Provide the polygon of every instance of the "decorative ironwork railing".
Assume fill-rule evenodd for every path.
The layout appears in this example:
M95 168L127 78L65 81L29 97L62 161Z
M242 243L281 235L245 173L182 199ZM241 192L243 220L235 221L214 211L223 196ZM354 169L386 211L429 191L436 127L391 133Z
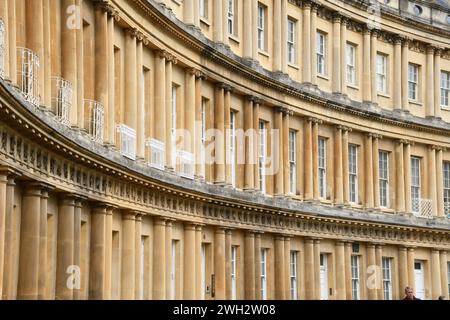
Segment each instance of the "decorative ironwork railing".
M424 199L418 198L420 199L412 199L412 211L415 216L425 218L432 218L433 216L433 205L432 200L428 199Z
M177 150L177 162L179 166L179 172L180 176L191 179L195 178L194 177L195 163L194 154L186 151L181 150Z
M27 48L17 47L17 56L18 78L17 80L19 89L23 96L25 100L29 102L35 106L39 106L40 102L39 87L39 74L40 62L39 58L36 53Z
M72 106L73 90L72 83L60 77L52 77L52 97L51 101L52 105L52 110L59 122L65 125L70 125L70 111Z
M123 124L120 124L116 126L116 127L120 149L121 154L126 157L131 159L134 160L136 159L136 130Z
M146 145L149 153L148 160L149 165L155 168L162 170L164 170L165 147L164 143L158 140L151 138L146 141Z
M84 105L86 114L85 115L85 127L92 138L94 142L103 143L104 119L104 108L102 104L96 101L92 100L84 99Z

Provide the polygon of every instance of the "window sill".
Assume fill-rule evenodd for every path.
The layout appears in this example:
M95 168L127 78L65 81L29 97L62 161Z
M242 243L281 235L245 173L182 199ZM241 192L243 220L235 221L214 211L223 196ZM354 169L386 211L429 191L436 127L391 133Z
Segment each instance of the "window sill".
M290 67L294 69L299 70L300 69L298 65L290 63L288 63L288 67Z
M268 58L270 57L268 52L264 51L260 49L258 49L258 54L262 55Z
M231 35L229 34L228 36L230 40L231 40L238 44L240 43L240 41L235 35Z
M377 92L377 95L381 97L388 98L390 99L391 97L389 94L380 92Z
M203 17L201 17L200 20L200 22L208 26L209 28L211 24L211 23L207 18Z
M328 76L326 75L321 74L317 74L317 77L325 80L328 81L330 80Z
M347 84L347 87L355 90L360 90L359 86L350 84Z
M442 106L441 104L441 109L446 111L450 111L450 106Z
M422 107L423 105L423 103L416 100L409 100L409 103L415 105Z

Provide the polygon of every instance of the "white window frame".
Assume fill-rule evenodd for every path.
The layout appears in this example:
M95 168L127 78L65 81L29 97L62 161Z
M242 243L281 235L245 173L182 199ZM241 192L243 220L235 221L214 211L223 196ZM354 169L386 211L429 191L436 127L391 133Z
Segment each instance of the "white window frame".
M351 85L356 86L357 82L356 75L356 46L350 43L346 43L346 78L347 84Z
M289 17L287 19L287 45L288 63L296 65L295 64L297 63L296 52L296 35L297 21Z
M348 156L349 170L348 168L349 174L349 202L357 204L359 200L358 185L358 150L359 150L358 146L353 144L348 144Z
M175 298L176 284L176 240L172 240L172 246L171 251L172 256L171 275L171 300L174 300Z
M292 194L296 194L297 176L297 153L296 155L297 149L296 145L297 141L297 132L294 130L289 130L289 146L288 144L289 150L289 170L290 188L289 192Z
M259 185L261 193L265 194L266 190L266 170L265 165L266 167L267 147L267 136L266 123L260 119L259 124L259 154L258 159L259 181Z
M441 108L450 108L450 72L442 71L441 70L440 79L440 92L441 96L440 101Z
M444 201L444 214L449 217L450 213L450 161L444 161L443 164L443 187L444 193L443 197Z
M199 14L201 18L203 18L207 19L208 17L208 0L199 0Z
M383 94L387 94L387 57L385 54L377 53L376 68L376 70L377 92Z
M411 63L409 63L408 66L408 97L410 101L418 101L419 93L419 65Z
M235 22L236 6L236 0L227 0L227 30L229 35L231 35L235 36L236 34Z
M389 257L382 257L382 268L383 286L384 300L392 300L393 298L392 276L392 261L393 259Z
M411 165L411 195L412 211L416 213L420 212L421 190L421 158L417 157L411 157L410 161Z
M352 255L351 258L351 272L352 284L351 282L352 288L352 299L355 300L359 300L361 299L360 280L360 256Z
M232 293L231 297L232 301L237 299L237 250L238 246L232 246L231 249L231 295Z
M267 253L268 249L264 248L261 248L261 262L260 260L261 266L261 273L260 277L261 285L261 300L267 300Z
M327 195L327 172L326 168L327 164L327 139L319 136L318 141L318 162L319 190L319 197L323 199L326 199Z
M145 278L145 243L146 239L145 236L141 236L141 240L140 253L141 257L140 266L140 271L139 269L140 275L140 280L139 287L140 285L139 292L139 299L142 300L144 299Z
M297 300L298 298L298 292L297 288L298 278L297 272L298 256L298 252L296 251L290 251L290 283L291 289L290 287L291 295L291 300Z
M201 299L204 300L205 300L206 287L206 247L205 243L202 243L201 246L201 289L202 287L201 294Z
M172 111L171 132L172 157L172 165L174 169L176 165L176 154L177 156L176 147L176 140L177 120L176 114L177 110L177 86L173 85L172 86L172 93L171 91L172 99L172 107L171 105Z
M316 36L316 44L317 66L317 74L325 76L327 72L326 65L326 55L327 45L326 40L327 42L327 36L325 33L317 31Z
M381 150L379 152L379 186L380 202L380 206L386 208L390 207L389 190L389 152Z
M257 10L258 10L257 15L257 33L258 39L257 37L258 43L258 49L265 51L266 51L265 34L265 22L266 16L265 18L266 12L266 7L260 3L258 3Z
M230 113L230 137L229 135L230 143L230 158L231 164L230 162L231 168L231 182L233 187L236 187L236 112L232 111Z

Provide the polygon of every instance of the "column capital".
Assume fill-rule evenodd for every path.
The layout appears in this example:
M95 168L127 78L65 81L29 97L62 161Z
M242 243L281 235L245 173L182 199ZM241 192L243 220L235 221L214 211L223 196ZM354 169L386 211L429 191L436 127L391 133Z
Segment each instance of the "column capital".
M190 74L195 76L196 78L200 78L205 79L206 77L203 72L193 67L187 67L186 70L186 72Z
M186 223L183 226L185 231L186 230L191 230L195 231L197 226L195 223L188 223L190 222Z
M259 98L255 96L251 95L247 95L246 94L245 99L254 103L255 104L260 104L262 100Z
M343 18L343 17L339 11L336 11L332 13L332 19L333 23L341 23L341 22Z
M92 203L92 207L94 210L98 208L99 210L103 210L104 209L105 211L113 209L117 209L118 208L117 206L106 202L102 202L98 201L99 202L94 202ZM85 197L79 197L79 201L82 201L86 199Z
M275 234L274 237L275 240L284 241L284 236L286 235L280 234Z
M401 246L397 248L399 249L397 250L403 251L407 251L407 247L403 246Z
M344 132L351 132L352 130L353 129L347 126L338 124L337 126L336 124L336 128L343 131Z
M338 246L343 246L345 245L345 241L340 239L338 239L335 241L335 245Z
M445 49L444 48L439 46L435 46L435 48L434 52L435 56L439 56L440 57L442 56Z
M313 5L313 2L310 0L305 0L301 1L302 8L305 9L311 9Z
M216 227L215 230L215 234L225 234L226 228L227 227L218 226L220 227Z
M12 167L8 166L1 165L0 168L0 176L4 176L6 180L9 177L16 178L21 176L22 174L17 170Z
M366 243L366 248L373 248L374 250L375 247L375 243Z
M307 117L306 120L307 122L311 122L315 124L322 124L323 122L323 120L313 117Z
M447 148L442 146L436 145L429 145L429 148L433 149L437 151L446 151L447 149Z
M426 52L427 54L431 54L434 55L435 51L437 48L436 46L431 44L427 44L426 47Z
M281 112L283 115L288 116L293 116L294 112L288 108L283 106L276 106L275 109L276 112Z
M221 89L223 89L225 92L232 91L232 86L226 83L222 82L218 82L217 84L216 82L216 88Z
M404 139L398 139L397 138L396 143L407 145L414 145L414 142L410 140Z
M123 211L122 212L122 220L136 220L137 215L141 214L140 213L136 211L132 210L125 210Z
M367 137L370 137L374 139L382 139L383 137L382 135L375 133L367 133Z

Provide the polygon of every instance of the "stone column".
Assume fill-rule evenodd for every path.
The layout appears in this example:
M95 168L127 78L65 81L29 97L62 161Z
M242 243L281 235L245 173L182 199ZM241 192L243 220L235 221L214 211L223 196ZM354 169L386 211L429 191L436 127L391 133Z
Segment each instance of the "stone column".
M275 175L275 179L274 196L282 196L284 193L284 183L283 179L284 175L283 170L283 133L282 135L283 129L283 117L282 108L278 107L275 111L274 120L274 129L278 131L278 142L272 148L274 158L275 162L275 168L277 169Z
M253 131L252 135L253 139L253 167L254 175L253 173L254 181L254 190L260 190L259 184L260 176L259 167L258 162L259 164L258 156L259 158L259 139L260 141L259 132L259 107L261 101L257 98L253 96Z
M122 214L122 253L121 282L121 299L127 300L131 300L135 299L135 259L136 255L135 248L135 225L136 213L132 211L127 211Z
M252 2L254 1L243 1L243 17L245 17L246 24L245 22L243 25L243 57L246 58L252 58L253 54L253 47L252 49L253 42L253 38L252 40L253 35L252 28L253 28L252 17Z
M347 25L348 19L343 17L341 19L341 24L340 33L341 31L340 51L341 67L339 71L340 71L341 86L341 92L343 95L347 95L347 74L346 76L347 64L346 58L347 54L346 52L347 44Z
M437 192L437 212L438 216L443 217L444 215L444 209L443 188L443 149L441 148L437 148L436 151L436 170Z
M165 87L164 91L165 93L165 135L166 159L166 169L171 171L176 169L176 146L174 146L175 142L172 137L172 130L177 130L177 121L173 122L172 99L173 81L173 65L178 63L177 62L176 58L172 55L166 52L165 53Z
M106 223L107 205L100 204L93 208L91 215L91 234L89 280L89 299L98 300L105 298L105 280L106 274L105 270L106 264L105 262L106 254Z
M371 243L366 245L367 255L367 266L374 266L376 265L375 246L375 245ZM373 287L368 286L368 299L371 300L376 300L377 298L377 292L376 288L371 288Z
M258 300L262 300L261 287L261 237L261 233L255 233L254 252L255 252L254 259L255 266L254 276L255 286L254 284L255 295L254 299Z
M312 42L311 44L312 37L315 37L315 30L313 30L314 35L311 35L311 3L307 1L303 3L303 53L302 51L303 57L303 82L311 83L312 73L311 75L312 69L316 69L316 65L312 65L311 57L312 51L313 53L312 46Z
M109 131L107 135L109 138L109 142L111 146L115 146L115 127L116 123L115 114L116 107L115 98L115 67L114 54L115 48L114 46L115 42L115 38L114 29L115 31L114 23L115 17L111 15L112 16L108 16L107 36L108 38L108 48L107 52L108 56L108 100L109 108L112 112L108 113L107 121L108 123L107 127ZM120 105L118 102L117 107Z
M195 1L195 0L193 1L194 19L194 26L198 29L200 29L200 24L199 1Z
M277 267L277 271L275 273L275 299L280 300L285 299L285 275L284 244L284 238L280 235L275 235L275 263Z
M402 103L402 65L401 61L402 57L402 50L401 46L402 42L402 38L399 36L394 37L394 60L393 69L394 67L393 73L394 77L393 88L393 95L394 109L402 109L403 104Z
M214 259L215 287L215 291L216 295L215 296L216 300L225 300L225 230L222 228L218 228L215 230L214 247Z
M440 257L438 249L432 249L431 252L431 273L432 291L431 289L432 295L432 299L436 299L438 297L442 294L441 287Z
M438 215L437 206L437 174L436 157L436 150L434 146L428 146L428 183L429 199L431 200L432 204L432 213L433 217Z
M425 112L426 117L434 117L434 94L435 96L434 87L434 77L440 78L440 72L438 69L435 76L434 65L434 48L432 45L428 45L426 49L426 66L425 97L426 101Z
M372 134L366 134L365 139L365 209L373 209L374 202L373 199L373 162L372 153L373 149L372 140Z
M411 142L407 141L404 145L404 166L405 188L405 209L407 213L411 213L412 211L411 189Z
M318 170L319 172L318 146L318 142L319 138L318 131L319 120L315 119L313 122L312 129L312 142L313 172L313 196L314 200L318 200L320 198L319 177Z
M315 278L314 255L314 240L309 238L304 240L305 254L305 298L308 300L312 300L316 298L315 291L315 283L314 276Z
M316 30L317 20L317 14L319 6L317 3L311 3L311 11L310 16L311 14L310 40L311 44L310 45L310 65L305 65L310 71L311 77L310 81L313 85L317 85L317 65L316 42L316 36L317 28ZM302 51L306 52L307 48L305 46ZM308 37L307 34L302 35L306 38Z
M281 24L281 69L282 73L287 73L287 20L287 6L288 1L284 0L281 0L281 18L280 16Z
M405 193L404 180L404 167L403 140L397 140L395 146L396 171L396 212L405 212L405 196L404 191Z
M362 85L363 101L368 102L372 102L371 77L371 70L370 66L371 62L371 51L370 47L371 41L371 31L367 28L363 30L363 76Z
M144 96L146 88L145 88L145 83L143 67L143 50L145 44L148 44L148 41L141 36L137 42L137 52L136 75L136 81L137 85L136 89L137 101L137 116L136 139L136 159L141 160L145 160L145 123L146 117L145 98Z
M196 96L195 75L197 71L192 68L186 69L185 76L185 125L184 127L187 132L189 132L189 136L185 139L185 143L184 147L186 151L194 154L194 160L195 158L195 145L194 143L196 138L195 133L195 114L196 100Z
M258 7L258 0L250 0L252 5L251 9L252 13L251 16L251 21L249 21L249 23L251 22L252 27L252 33L251 37L252 41L252 56L253 60L258 61L259 58L258 53L258 40L257 36L258 18L257 5Z
M371 84L371 91L372 101L373 105L378 103L378 98L377 81L376 77L377 59L377 40L379 32L379 30L373 29L371 35L371 58L370 56L371 62L371 68L370 72L371 78L370 80Z
M283 172L284 188L284 194L290 193L290 183L291 185L290 176L289 151L289 138L290 128L289 119L290 115L293 115L293 111L291 111L286 108L282 110L284 115L283 120L282 128L283 126L282 137L282 142L281 147L282 145L283 160L281 168ZM296 183L296 179L294 178L294 179Z
M164 238L165 244L165 265L166 269L165 276L165 296L169 301L172 297L176 297L176 292L172 292L172 287L171 283L172 275L172 270L173 258L172 254L173 236L173 221L169 219L166 219L165 226L165 234Z
M51 100L52 96L51 91L51 79L56 70L52 70L51 55L51 35L50 31L51 27L50 6L50 0L43 0L43 40L44 38L43 47L43 56L42 58L44 62L43 74L44 82L40 85L44 86L43 104L49 108L51 108Z
M284 271L285 269L284 275L285 291L284 295L286 300L292 300L291 293L291 283L290 279L291 275L291 242L290 244L291 239L289 236L285 236L287 237L284 237ZM299 260L297 256L297 265L298 267ZM297 271L297 273L297 278L299 275ZM298 285L298 280L297 283ZM298 289L297 292L299 291Z
M168 154L168 145L170 144L170 140L166 140L166 116L165 93L166 81L165 77L166 71L165 72L166 62L165 55L164 51L155 51L155 59L154 63L155 73L155 79L159 79L154 84L154 109L160 112L154 112L154 138L164 143L166 151L165 156L165 165L167 166L171 165L171 159Z
M76 85L74 84L73 91L76 98L77 102L71 107L77 111L76 119L77 123L75 125L78 129L86 130L85 125L84 86L84 46L83 27L81 22L76 31L75 29L76 37L75 35L76 44L75 48L76 52ZM78 8L82 8L84 0L75 0L75 3ZM61 30L66 29L65 19L61 19L62 27L61 25ZM62 51L62 56L64 56L64 51ZM66 10L67 10L67 7L62 7ZM69 47L68 50L72 50Z
M202 282L202 276L201 278L202 270L202 258L201 254L202 244L202 228L201 224L196 226L195 241L195 265L196 287L196 300L200 300L202 297L202 289L203 291Z
M315 291L314 289L315 294L315 298L316 300L320 300L320 249L320 239L314 239L314 283Z
M81 122L78 119L78 105L79 101L78 97L77 80L78 77L77 72L77 59L79 59L79 64L83 65L81 57L77 56L78 53L77 48L77 29L67 28L66 19L61 19L61 67L62 77L67 80L72 84L73 93L72 98L72 105L70 111L70 122L72 126L76 126ZM61 9L63 12L67 12L67 7L75 5L75 0L62 0ZM83 86L81 82L79 86Z
M245 272L244 281L245 285L244 286L244 294L246 300L255 300L255 235L252 231L247 231L245 235L244 254L244 274Z
M415 260L414 248L410 247L408 247L407 250L407 268L408 274L409 286L413 288L414 292L416 291L415 276L414 264Z
M376 244L375 247L375 259L377 267L378 267L381 272L376 278L377 282L377 299L379 300L383 300L384 298L383 284L382 273L382 259L383 253L382 244Z
M135 262L135 275L134 273L135 278L134 283L135 283L134 290L134 300L141 300L141 294L144 290L141 281L141 272L144 270L141 270L141 250L142 228L142 214L135 214L135 231L134 236L135 242L134 240Z
M195 299L195 277L194 275L196 270L195 243L195 230L196 226L193 224L186 224L184 227L184 276L183 295L183 299L187 300L191 300Z
M8 49L10 45L9 38L9 32L5 32L3 36L5 44L5 49L3 57L4 59L4 67L3 65L4 73L4 78L7 79L11 79L9 70L10 68L10 61ZM0 18L3 21L6 31L9 31L9 25L8 20L9 22L8 9L8 1L6 0L0 2ZM0 282L2 281L1 279Z
M437 118L441 118L440 93L440 88L441 66L441 59L442 49L440 48L435 48L434 54L434 70L435 74L434 79L434 116Z
M111 299L112 291L112 239L113 211L114 207L109 206L106 208L105 225L105 272L104 295L104 299L107 300Z
M154 224L153 259L153 299L161 300L166 298L166 259L165 250L166 252L165 238L166 220L159 218L154 219Z
M44 188L41 191L40 214L40 224L39 228L40 232L39 247L39 269L38 292L38 299L42 300L46 299L46 287L47 265L47 216L48 200L49 196L48 193L48 189Z
M335 174L334 185L335 191L334 193L335 197L334 201L336 205L343 205L343 166L342 161L343 163L342 140L342 126L335 126L334 145L334 168Z
M195 25L194 18L194 2L198 1L196 0L184 0L183 7L183 20L186 25L190 25L191 26Z
M57 251L57 263L56 286L56 298L59 300L69 300L73 299L73 287L68 286L68 280L71 274L70 271L70 267L73 266L74 248L74 225L75 203L75 196L68 194L70 195L64 195L60 200L58 214Z
M125 64L127 67L127 72L125 72L125 108L124 121L126 125L136 130L137 128L138 115L137 114L137 94L136 96L137 80L136 72L137 68L137 51L136 30L128 29L126 30L125 45Z
M335 272L336 278L336 299L341 300L346 300L346 296L345 261L345 251L344 242L339 240L335 242L336 264L336 268Z
M231 133L230 129L231 115L230 116L231 110L231 87L226 86L224 90L224 129L223 133L224 139L224 153L225 175L225 184L231 187L232 183L232 175L231 168L232 170L231 163L236 159L231 159L230 146L231 139L230 137Z
M201 138L202 134L202 116L201 112L202 100L202 84L204 76L202 73L198 72L196 75L195 86L195 113L194 111L195 117L195 133L193 137L195 145L195 157L196 161L195 170L195 174L196 178L200 179L204 179L204 175L202 171L202 161L203 143Z
M224 137L224 90L225 86L221 83L216 86L215 90L214 109L214 126L216 130L215 141L214 145L215 149L215 157L214 174L215 180L213 181L217 184L225 184L225 158L224 152L225 148Z
M403 39L402 44L402 50L401 75L402 81L401 79L402 103L402 110L406 112L409 112L409 106L408 85L408 63L409 44L409 40L405 39Z
M352 295L351 270L351 262L352 244L349 242L345 242L345 283L346 295L345 295L347 300L351 300L352 299Z
M228 47L229 46L229 42L228 23L227 19L228 5L228 1L222 0L221 0L222 4L222 17L221 19L222 23L223 41L222 41L224 45Z
M287 31L282 29L282 19L285 19L281 15L281 4L282 0L273 0L273 71L281 71L282 59L282 33Z
M440 260L441 290L441 294L447 297L449 296L448 281L448 266L447 253L445 250L441 250L440 253Z
M95 81L95 100L101 103L104 107L105 119L109 119L109 112L115 112L115 110L110 108L108 100L108 34L108 17L103 3L97 2L95 6ZM105 120L106 130L104 130L104 142L110 142L109 132L109 122ZM125 85L129 84L127 80ZM133 87L137 87L135 83ZM124 73L128 75L128 72ZM131 97L127 95L127 98ZM132 100L126 100L127 102ZM126 118L127 111L125 115ZM126 56L128 56L127 52Z
M223 42L223 21L224 13L222 12L223 8L222 3L223 0L219 0L214 2L213 9L213 40L216 42Z
M44 35L43 6L43 1L26 0L26 6L25 11L26 17L26 21L33 21L33 23L26 23L26 33L27 47L33 51L38 55L39 59L39 72L38 76L39 84L39 94L41 98L41 102L42 104L45 96L44 75L45 66L44 53Z
M348 134L351 129L346 127L343 128L342 139L342 155L343 161L342 159L343 175L343 200L345 205L348 205L349 201L349 168L348 147Z
M408 268L407 252L407 248L402 246L398 248L398 269L399 285L400 285L399 292L401 298L403 293L405 288L405 287L409 285Z
M6 227L7 205L7 192L8 176L8 172L0 171L0 298L4 297L3 296L3 286L4 270L7 268L4 268L5 254L4 256L5 251L5 247L10 245L7 243L5 244Z
M313 200L313 157L312 138L313 140L312 133L312 128L313 118L307 118L305 122L305 126L304 131L305 131L304 136L305 141L304 142L305 149L304 150L304 170L305 174L304 187L304 200Z
M231 300L232 298L232 288L231 267L231 261L232 239L232 231L228 229L226 230L225 231L225 282L225 290L226 294L225 296L227 300Z
M244 190L251 191L255 189L254 180L254 165L254 143L255 143L253 134L249 134L245 139L245 164L244 171L245 169L244 184ZM253 129L254 122L253 117L253 100L251 96L247 96L244 103L244 131L248 132Z
M374 196L374 207L379 209L380 205L379 180L379 138L381 138L381 136L377 134L373 134L372 137L373 137L372 142L373 142L372 147L373 147L372 151L373 165L373 176Z
M341 17L338 11L333 14L333 37L332 44L333 52L332 75L332 89L333 93L341 93L341 74L340 76L341 68L341 48L340 49L341 43L341 34L340 36L341 29ZM347 69L345 63L342 67L343 69Z

